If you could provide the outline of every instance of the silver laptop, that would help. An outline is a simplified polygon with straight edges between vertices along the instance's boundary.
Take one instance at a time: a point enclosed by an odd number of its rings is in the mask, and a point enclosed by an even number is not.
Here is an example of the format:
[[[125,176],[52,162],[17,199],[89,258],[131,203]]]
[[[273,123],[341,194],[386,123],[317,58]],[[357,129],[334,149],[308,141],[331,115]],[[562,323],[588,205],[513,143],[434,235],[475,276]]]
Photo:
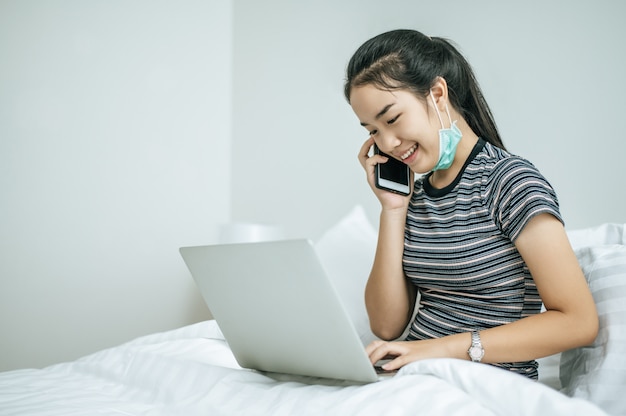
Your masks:
[[[304,239],[279,241],[187,247],[180,248],[180,252],[232,351],[241,367],[267,372],[346,380],[363,383],[373,382],[390,375],[378,373],[370,362],[355,328],[322,266],[310,241]]]

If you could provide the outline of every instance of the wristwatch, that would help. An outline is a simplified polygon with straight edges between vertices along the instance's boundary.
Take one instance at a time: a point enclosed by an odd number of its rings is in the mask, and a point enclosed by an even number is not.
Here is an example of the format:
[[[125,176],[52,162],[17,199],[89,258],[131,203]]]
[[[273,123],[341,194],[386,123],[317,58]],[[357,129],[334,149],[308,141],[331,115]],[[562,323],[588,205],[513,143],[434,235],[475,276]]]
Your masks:
[[[478,331],[472,331],[471,335],[472,337],[472,343],[468,350],[468,354],[470,358],[473,362],[480,362],[483,357],[485,352],[482,346],[480,338]]]

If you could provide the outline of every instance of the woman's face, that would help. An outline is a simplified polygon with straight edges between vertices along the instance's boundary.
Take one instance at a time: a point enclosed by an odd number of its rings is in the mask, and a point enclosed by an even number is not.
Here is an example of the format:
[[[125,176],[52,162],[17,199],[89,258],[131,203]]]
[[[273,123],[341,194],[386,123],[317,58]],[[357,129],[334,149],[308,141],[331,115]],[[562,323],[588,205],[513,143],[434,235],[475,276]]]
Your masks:
[[[350,97],[351,106],[362,126],[366,128],[380,149],[384,152],[407,164],[414,172],[423,173],[430,171],[436,165],[439,158],[439,131],[441,125],[432,102],[428,100],[424,102],[420,100],[411,92],[404,90],[383,91],[372,85],[365,85],[352,89]]]

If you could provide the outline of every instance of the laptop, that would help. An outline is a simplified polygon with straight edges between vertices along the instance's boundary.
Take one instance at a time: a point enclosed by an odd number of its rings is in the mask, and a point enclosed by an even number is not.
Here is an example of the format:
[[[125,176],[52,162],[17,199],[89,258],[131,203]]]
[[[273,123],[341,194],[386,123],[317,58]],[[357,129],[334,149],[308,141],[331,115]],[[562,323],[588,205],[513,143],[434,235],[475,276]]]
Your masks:
[[[368,383],[377,381],[392,375],[379,372],[371,364],[355,328],[336,291],[324,270],[310,241],[305,239],[184,247],[180,248],[180,252],[214,318],[217,322],[238,363],[242,367],[268,373],[275,373]]]

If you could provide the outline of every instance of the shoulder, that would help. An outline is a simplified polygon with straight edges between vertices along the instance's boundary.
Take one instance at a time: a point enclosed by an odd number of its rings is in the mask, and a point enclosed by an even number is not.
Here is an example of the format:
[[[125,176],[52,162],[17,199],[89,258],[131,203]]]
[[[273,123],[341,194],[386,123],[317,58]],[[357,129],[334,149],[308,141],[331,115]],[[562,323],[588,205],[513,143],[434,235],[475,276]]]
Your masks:
[[[487,144],[483,153],[483,182],[482,195],[494,221],[505,234],[514,241],[529,220],[540,213],[550,213],[562,222],[557,195],[553,187],[540,171],[527,159],[509,153],[492,145]]]
[[[483,178],[485,185],[493,191],[494,189],[501,192],[507,189],[514,190],[525,183],[538,181],[552,190],[552,187],[540,171],[528,160],[524,158],[510,153],[493,145],[486,143],[483,151],[477,160],[482,169]]]
[[[490,173],[492,171],[498,175],[511,169],[528,168],[533,169],[538,172],[534,165],[525,158],[512,154],[505,150],[497,147],[486,142],[483,149],[476,158],[476,161],[481,165],[489,168]]]

